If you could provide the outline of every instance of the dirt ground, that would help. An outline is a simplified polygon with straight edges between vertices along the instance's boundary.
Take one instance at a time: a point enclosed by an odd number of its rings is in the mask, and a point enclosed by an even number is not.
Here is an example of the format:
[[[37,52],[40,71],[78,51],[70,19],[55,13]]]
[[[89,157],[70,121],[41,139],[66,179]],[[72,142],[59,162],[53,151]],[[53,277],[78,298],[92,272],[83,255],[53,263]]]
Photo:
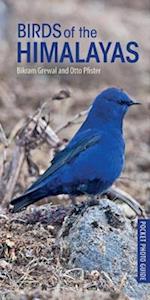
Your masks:
[[[104,88],[110,86],[119,86],[123,88],[136,99],[141,101],[142,105],[131,109],[126,118],[124,126],[124,133],[126,140],[126,162],[124,170],[116,185],[134,197],[144,208],[149,217],[150,213],[150,96],[150,77],[149,48],[150,6],[148,0],[140,1],[87,1],[76,0],[48,1],[32,0],[33,10],[30,6],[30,1],[21,0],[5,1],[0,0],[0,37],[1,41],[0,48],[0,122],[8,139],[9,144],[5,146],[7,154],[5,164],[9,165],[15,145],[15,134],[22,127],[24,123],[43,103],[47,101],[45,116],[50,118],[50,126],[56,131],[59,126],[72,119],[75,115],[86,109],[97,94]],[[0,189],[0,299],[87,299],[123,299],[129,299],[121,294],[121,289],[107,286],[102,293],[102,275],[81,270],[66,270],[60,262],[55,244],[57,233],[61,225],[57,223],[52,225],[48,222],[43,222],[39,217],[34,223],[24,221],[23,214],[13,215],[7,211],[9,200],[5,194],[5,186],[1,182]],[[78,75],[74,76],[16,76],[16,25],[20,20],[29,22],[33,20],[40,22],[47,20],[53,22],[57,19],[65,25],[78,24],[85,24],[92,27],[99,28],[99,40],[118,40],[124,43],[130,40],[137,40],[140,45],[140,61],[136,64],[103,64],[101,73],[98,77],[93,75],[82,78]],[[30,174],[26,160],[23,164],[13,191],[14,196],[21,193],[36,177],[46,169],[55,151],[42,139],[33,150],[30,150],[31,165]],[[74,124],[69,126],[58,134],[61,141],[68,141],[83,121],[83,117]],[[38,206],[49,202],[65,206],[70,204],[70,200],[63,197],[59,197],[44,200],[37,204]],[[52,100],[53,96],[61,90],[68,90],[70,96],[61,100]],[[4,138],[0,145],[1,164],[3,160]],[[33,210],[29,208],[27,213],[32,214]]]

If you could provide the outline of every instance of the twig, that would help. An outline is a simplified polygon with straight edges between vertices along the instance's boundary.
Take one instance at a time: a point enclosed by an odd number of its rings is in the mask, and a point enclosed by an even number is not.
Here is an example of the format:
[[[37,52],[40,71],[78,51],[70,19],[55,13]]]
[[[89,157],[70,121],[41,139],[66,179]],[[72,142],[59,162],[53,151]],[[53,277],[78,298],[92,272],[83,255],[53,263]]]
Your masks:
[[[116,187],[111,187],[106,193],[110,200],[115,201],[119,200],[118,199],[122,201],[132,208],[138,216],[141,216],[146,217],[145,211],[144,210],[138,202],[132,197],[127,193],[124,191]]]
[[[16,137],[16,144],[13,153],[12,159],[10,163],[10,169],[9,176],[6,183],[5,184],[5,195],[3,201],[1,203],[6,205],[6,203],[10,202],[11,199],[20,173],[27,151],[28,152],[32,149],[36,148],[40,140],[39,137],[42,139],[42,142],[45,141],[54,148],[54,147],[58,147],[61,143],[60,139],[58,137],[53,130],[41,116],[43,106],[26,122],[27,123],[21,127]]]
[[[121,292],[123,289],[127,280],[127,273],[125,273],[121,279],[119,286],[118,290],[119,288],[119,292]]]
[[[61,143],[60,139],[54,131],[46,121],[46,120],[41,117],[43,108],[46,104],[44,103],[41,108],[36,111],[28,120],[25,124],[22,121],[17,124],[14,128],[10,136],[10,142],[16,136],[18,135],[16,134],[23,135],[25,131],[27,136],[28,142],[30,142],[33,132],[39,134],[40,136],[44,135],[44,139],[47,143],[53,147],[58,147]]]
[[[59,127],[55,130],[56,134],[60,133],[63,129],[65,129],[71,125],[75,124],[76,120],[77,120],[81,117],[87,115],[85,114],[89,114],[88,113],[91,108],[91,105],[90,108],[86,110],[82,111],[77,114],[71,119],[64,124]]]
[[[109,284],[110,288],[111,288],[115,289],[113,290],[116,291],[116,288],[114,283],[108,274],[109,273],[107,273],[103,271],[101,271],[101,273],[107,281]]]
[[[71,94],[69,90],[65,89],[67,90],[62,89],[64,90],[60,90],[57,94],[54,94],[53,98],[52,96],[52,100],[60,100],[58,101],[63,100],[69,98],[70,98]]]
[[[3,198],[2,204],[4,204],[10,202],[11,199],[13,194],[16,183],[18,179],[21,168],[24,160],[25,156],[24,148],[19,146],[20,145],[16,145],[15,150],[14,148],[13,156],[11,164],[11,170],[9,175],[9,179],[6,186],[4,200]]]
[[[8,141],[5,134],[4,130],[1,124],[0,125],[0,141],[6,146],[8,146]]]
[[[17,134],[24,125],[25,121],[26,120],[23,119],[19,120],[19,123],[18,121],[16,125],[15,123],[15,125],[10,133],[9,138],[9,144],[11,144],[13,140],[14,140],[17,135]]]
[[[2,177],[5,172],[5,165],[7,158],[7,157],[8,141],[6,137],[5,133],[1,124],[0,125],[0,142],[1,142],[3,146],[2,153],[2,157],[0,163],[0,179],[2,179]],[[1,184],[2,182],[2,180],[0,180]]]
[[[145,178],[139,178],[141,179],[137,178],[139,179],[135,178],[132,178],[128,176],[122,176],[118,178],[117,181],[118,182],[122,182],[127,181],[132,182],[130,181],[134,182],[138,182],[137,181],[146,183],[150,181],[149,180]]]
[[[59,138],[52,128],[48,125],[44,119],[40,118],[39,117],[38,123],[36,119],[36,118],[31,119],[36,123],[37,123],[36,129],[39,134],[42,134],[42,132],[44,133],[45,137],[46,140],[48,144],[49,144],[53,147],[59,147],[57,146],[61,144],[61,142]]]

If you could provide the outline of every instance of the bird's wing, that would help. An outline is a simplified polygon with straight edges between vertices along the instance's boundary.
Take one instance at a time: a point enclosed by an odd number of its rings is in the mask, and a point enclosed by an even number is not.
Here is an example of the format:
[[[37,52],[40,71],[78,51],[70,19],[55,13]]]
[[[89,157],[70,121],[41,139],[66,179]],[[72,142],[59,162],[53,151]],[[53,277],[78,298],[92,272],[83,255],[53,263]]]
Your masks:
[[[38,180],[27,190],[27,192],[33,190],[44,180],[50,176],[54,173],[60,168],[66,164],[70,163],[71,161],[72,160],[79,155],[79,154],[95,144],[101,139],[100,134],[96,133],[93,134],[91,131],[87,130],[87,132],[81,134],[81,138],[77,139],[79,140],[70,145],[70,144],[63,150],[58,153],[54,158],[51,163],[51,166],[46,170],[44,174],[40,176]]]

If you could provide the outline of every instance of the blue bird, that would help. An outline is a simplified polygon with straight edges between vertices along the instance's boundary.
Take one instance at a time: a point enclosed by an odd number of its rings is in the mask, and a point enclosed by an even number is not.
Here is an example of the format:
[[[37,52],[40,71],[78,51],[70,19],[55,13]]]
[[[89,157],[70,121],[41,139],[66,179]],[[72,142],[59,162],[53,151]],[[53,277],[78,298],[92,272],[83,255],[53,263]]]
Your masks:
[[[124,157],[125,145],[123,135],[123,119],[129,107],[135,104],[140,104],[139,102],[135,102],[121,89],[111,87],[105,90],[97,96],[93,103],[88,115],[86,119],[80,128],[64,150],[60,151],[53,159],[50,166],[42,176],[25,191],[25,193],[19,197],[12,200],[11,203],[13,206],[12,212],[17,212],[31,204],[45,197],[63,194],[67,194],[76,196],[85,194],[94,195],[101,194],[109,188],[119,176],[123,168],[124,162]]]

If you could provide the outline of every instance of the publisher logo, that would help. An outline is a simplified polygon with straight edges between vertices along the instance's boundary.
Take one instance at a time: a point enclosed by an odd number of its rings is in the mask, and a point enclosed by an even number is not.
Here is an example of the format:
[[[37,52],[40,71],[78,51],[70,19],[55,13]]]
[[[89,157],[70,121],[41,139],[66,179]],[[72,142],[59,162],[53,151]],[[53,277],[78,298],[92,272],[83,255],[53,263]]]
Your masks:
[[[138,264],[138,272],[137,281],[140,283],[150,283],[150,219],[139,219],[138,222],[138,250],[137,254],[138,254],[137,260]]]

